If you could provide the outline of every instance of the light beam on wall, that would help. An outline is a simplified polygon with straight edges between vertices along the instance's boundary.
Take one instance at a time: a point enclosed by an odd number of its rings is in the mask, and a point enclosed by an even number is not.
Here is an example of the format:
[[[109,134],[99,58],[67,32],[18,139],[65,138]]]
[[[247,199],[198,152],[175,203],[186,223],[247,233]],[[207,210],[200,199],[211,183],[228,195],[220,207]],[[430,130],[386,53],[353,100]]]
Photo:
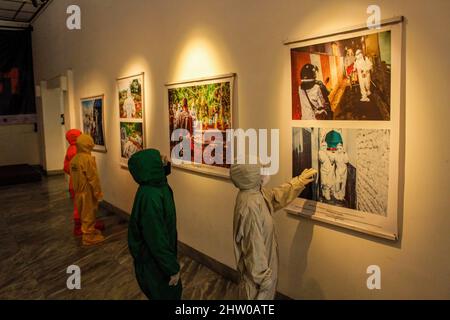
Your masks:
[[[209,76],[220,73],[221,69],[220,58],[216,48],[207,40],[204,38],[196,36],[189,39],[179,53],[173,77],[172,80],[183,80]]]

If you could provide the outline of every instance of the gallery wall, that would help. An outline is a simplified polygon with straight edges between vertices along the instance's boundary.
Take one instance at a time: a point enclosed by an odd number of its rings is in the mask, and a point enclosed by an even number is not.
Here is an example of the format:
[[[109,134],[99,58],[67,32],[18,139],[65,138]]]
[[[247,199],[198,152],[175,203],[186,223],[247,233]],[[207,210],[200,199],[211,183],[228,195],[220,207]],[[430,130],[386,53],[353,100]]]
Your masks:
[[[365,1],[261,0],[230,0],[224,1],[190,0],[128,1],[100,0],[55,0],[34,25],[33,35],[35,76],[36,82],[73,69],[73,91],[75,119],[80,127],[79,98],[105,93],[105,122],[107,154],[95,153],[106,201],[130,213],[136,185],[127,170],[120,167],[120,140],[115,78],[145,72],[146,141],[148,147],[157,148],[168,154],[169,149],[165,83],[233,72],[237,73],[236,87],[239,128],[280,128],[280,171],[269,183],[274,186],[291,177],[291,97],[289,49],[283,45],[283,40],[327,33],[364,23],[367,19],[366,8],[370,3]],[[450,2],[444,1],[402,1],[378,1],[383,19],[401,15],[406,17],[404,47],[405,51],[404,94],[405,109],[402,177],[404,194],[400,216],[400,241],[393,242],[293,216],[281,211],[275,214],[280,256],[279,292],[294,298],[327,299],[366,298],[370,299],[415,298],[449,298],[450,248],[448,233],[450,222],[448,199],[450,165],[446,119],[450,118],[447,99],[450,88],[446,76],[450,66],[445,54],[450,48],[450,35],[441,31],[450,29]],[[179,240],[231,267],[235,267],[232,242],[232,215],[236,190],[230,181],[176,169],[168,179],[174,191],[177,207]],[[66,7],[77,3],[82,9],[81,30],[66,29]],[[367,266],[379,265],[382,272],[382,290],[367,290]]]

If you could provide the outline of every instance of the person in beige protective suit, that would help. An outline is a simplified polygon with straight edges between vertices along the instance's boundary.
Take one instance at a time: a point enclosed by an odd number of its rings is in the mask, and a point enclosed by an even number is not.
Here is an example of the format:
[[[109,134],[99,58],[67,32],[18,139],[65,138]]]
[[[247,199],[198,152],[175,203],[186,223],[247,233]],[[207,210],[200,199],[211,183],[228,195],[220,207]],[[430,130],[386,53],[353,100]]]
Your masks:
[[[82,242],[83,246],[88,246],[98,244],[105,240],[100,230],[95,229],[96,221],[96,212],[98,209],[98,203],[103,197],[95,159],[91,154],[94,147],[94,141],[90,135],[86,134],[81,134],[76,141],[77,153],[70,163],[70,173],[73,183],[73,187],[75,194],[75,202],[80,214],[81,220]]]
[[[234,214],[233,232],[235,257],[241,278],[239,286],[239,298],[249,300],[267,300],[274,299],[277,284],[278,260],[277,245],[272,214],[286,206],[298,196],[308,183],[313,182],[313,176],[318,172],[314,169],[305,169],[301,175],[294,178],[289,182],[271,189],[262,187],[267,181],[267,176],[261,175],[261,166],[256,164],[233,164],[230,171],[231,178],[235,186],[240,189],[236,199]]]

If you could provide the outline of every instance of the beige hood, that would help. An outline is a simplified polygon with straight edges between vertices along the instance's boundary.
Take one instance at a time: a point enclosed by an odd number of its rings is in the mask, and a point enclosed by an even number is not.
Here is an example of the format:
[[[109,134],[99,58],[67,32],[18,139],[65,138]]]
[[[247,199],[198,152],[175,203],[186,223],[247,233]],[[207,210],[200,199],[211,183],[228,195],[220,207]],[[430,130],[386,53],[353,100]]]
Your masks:
[[[253,189],[260,187],[261,183],[260,165],[256,164],[232,164],[230,170],[230,175],[231,179],[235,186],[241,190],[248,190]]]

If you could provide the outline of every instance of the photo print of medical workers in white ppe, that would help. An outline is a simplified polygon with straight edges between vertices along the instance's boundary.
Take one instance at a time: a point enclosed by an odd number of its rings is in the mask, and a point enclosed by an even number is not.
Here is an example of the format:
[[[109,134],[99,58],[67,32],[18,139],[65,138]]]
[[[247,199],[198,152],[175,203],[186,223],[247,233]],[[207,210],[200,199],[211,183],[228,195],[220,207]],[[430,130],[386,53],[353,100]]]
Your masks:
[[[391,119],[391,72],[392,68],[391,47],[391,31],[376,32],[370,30],[357,36],[352,36],[345,38],[339,37],[334,40],[315,43],[291,48],[291,77],[292,99],[292,120],[377,120],[386,121]]]
[[[389,170],[390,134],[389,130],[381,129],[353,129],[331,128],[293,128],[293,176],[297,175],[307,168],[316,168],[319,174],[316,180],[303,191],[300,197],[334,206],[342,207],[379,215],[386,216],[387,212],[389,180]]]
[[[121,119],[143,119],[143,100],[143,89],[144,73],[138,75],[122,78],[117,79],[118,96],[119,106],[119,114]]]

